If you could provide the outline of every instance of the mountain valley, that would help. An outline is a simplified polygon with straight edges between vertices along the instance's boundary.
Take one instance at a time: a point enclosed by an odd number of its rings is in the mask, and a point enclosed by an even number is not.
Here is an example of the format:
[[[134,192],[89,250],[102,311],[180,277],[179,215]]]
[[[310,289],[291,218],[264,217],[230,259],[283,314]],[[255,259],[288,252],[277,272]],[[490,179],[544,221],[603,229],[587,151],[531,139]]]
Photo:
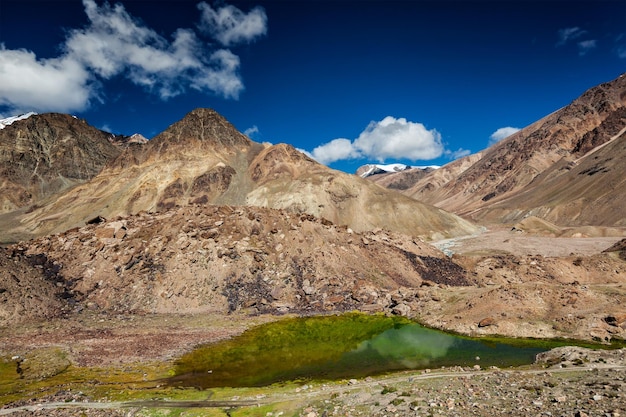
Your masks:
[[[253,142],[214,110],[197,108],[149,141],[139,135],[114,136],[67,114],[46,114],[17,118],[0,130],[0,401],[3,408],[18,407],[18,384],[44,383],[67,369],[130,369],[142,363],[156,363],[160,378],[177,358],[197,345],[233,337],[255,325],[284,318],[354,312],[402,316],[434,328],[472,336],[504,336],[543,339],[561,338],[606,344],[626,339],[626,78],[622,77],[589,90],[574,102],[484,150],[439,167],[378,169],[368,165],[354,175],[332,170],[286,144],[271,145]],[[292,415],[323,416],[301,397]],[[58,386],[40,392],[33,397],[50,401],[65,398]],[[615,367],[626,366],[623,349],[613,358]],[[51,358],[22,365],[22,359],[42,356]],[[109,398],[90,393],[92,401]],[[624,404],[623,391],[613,401]]]

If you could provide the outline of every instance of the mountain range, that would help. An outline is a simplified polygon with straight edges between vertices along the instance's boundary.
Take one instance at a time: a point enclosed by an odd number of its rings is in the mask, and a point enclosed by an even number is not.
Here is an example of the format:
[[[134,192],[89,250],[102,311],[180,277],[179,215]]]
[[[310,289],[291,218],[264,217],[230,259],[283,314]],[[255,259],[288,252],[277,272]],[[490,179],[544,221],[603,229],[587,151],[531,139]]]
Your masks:
[[[513,224],[531,216],[562,226],[596,225],[601,226],[626,226],[626,105],[626,76],[622,75],[616,79],[592,88],[571,103],[488,148],[480,152],[452,162],[428,173],[412,169],[389,174],[369,176],[370,180],[391,188],[400,189],[404,194],[420,201],[434,205],[473,221],[485,224]],[[404,184],[400,188],[392,184]]]
[[[359,231],[381,228],[393,231],[401,231],[429,239],[462,235],[474,232],[477,226],[453,214],[380,187],[364,179],[327,168],[286,144],[270,146],[254,142],[238,131],[217,112],[207,109],[196,109],[149,141],[136,141],[102,132],[69,115],[51,114],[36,115],[16,122],[0,131],[0,170],[3,182],[0,190],[5,200],[0,218],[0,232],[5,242],[41,236],[80,226],[97,217],[112,218],[144,211],[154,212],[187,205],[247,205],[287,210],[296,213],[307,213]]]
[[[429,325],[473,334],[502,333],[515,336],[593,338],[606,341],[626,334],[623,286],[626,274],[622,248],[625,222],[626,76],[593,88],[570,104],[485,150],[439,167],[413,168],[397,165],[363,167],[365,178],[329,169],[288,145],[255,143],[212,109],[195,109],[149,141],[139,135],[119,136],[100,130],[69,114],[43,114],[12,118],[0,131],[0,245],[0,295],[0,325],[60,316],[79,318],[84,311],[106,314],[184,313],[311,314],[351,310],[418,316]],[[610,230],[611,237],[603,248],[581,254],[547,256],[504,251],[521,231],[537,236],[548,230],[555,236],[571,225]],[[484,227],[504,226],[494,247],[447,255],[427,241],[485,236]]]
[[[359,169],[356,176],[329,169],[286,144],[271,145],[256,143],[238,131],[218,113],[209,109],[196,109],[149,141],[139,135],[125,136],[104,132],[73,116],[61,114],[30,114],[5,120],[0,133],[0,241],[6,243],[59,232],[83,225],[95,217],[112,218],[145,211],[156,212],[179,206],[209,204],[266,207],[313,215],[360,232],[380,228],[433,239],[470,234],[478,230],[474,224],[515,224],[526,218],[539,218],[559,226],[626,226],[626,182],[626,75],[590,89],[573,102],[486,149],[443,166],[414,168],[401,164],[367,165]]]

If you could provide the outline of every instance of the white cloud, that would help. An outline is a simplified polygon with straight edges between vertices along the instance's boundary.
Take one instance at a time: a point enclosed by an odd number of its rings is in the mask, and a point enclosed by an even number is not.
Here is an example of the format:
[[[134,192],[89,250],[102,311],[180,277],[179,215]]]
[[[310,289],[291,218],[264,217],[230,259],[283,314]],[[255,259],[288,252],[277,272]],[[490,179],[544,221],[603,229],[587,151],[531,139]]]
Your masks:
[[[208,90],[229,98],[236,98],[243,89],[243,85],[237,72],[240,64],[238,57],[228,50],[206,51],[195,33],[189,29],[178,29],[173,35],[173,42],[169,42],[153,30],[144,26],[126,12],[123,6],[119,4],[111,6],[107,3],[98,8],[94,0],[83,0],[90,25],[84,29],[71,31],[66,46],[68,53],[78,58],[98,75],[106,79],[124,72],[132,82],[155,92],[164,100],[182,93],[188,85],[198,90]]]
[[[588,32],[577,27],[569,27],[571,28],[566,28],[558,30],[558,40],[556,46],[560,46],[565,45],[569,41],[578,38]]]
[[[427,130],[423,124],[410,122],[403,118],[396,119],[388,115],[381,122],[371,122],[354,142],[355,147],[364,155],[376,159],[381,162],[388,158],[407,159],[412,161],[433,159],[441,156],[444,149],[441,140],[441,135],[435,129]]]
[[[407,159],[412,161],[433,159],[443,155],[444,147],[441,141],[441,135],[435,129],[427,130],[423,124],[408,121],[404,118],[395,118],[387,115],[382,121],[371,122],[363,132],[353,141],[344,138],[336,139],[315,148],[311,153],[313,157],[321,163],[328,164],[340,160],[360,158],[373,159],[382,163],[388,158],[397,159]]]
[[[320,163],[327,164],[340,160],[351,159],[357,158],[362,156],[360,152],[356,148],[355,144],[348,139],[340,138],[314,148],[310,155]]]
[[[211,54],[208,61],[213,65],[210,67],[204,67],[199,70],[199,76],[191,80],[191,88],[202,91],[206,89],[217,92],[221,92],[224,97],[229,98],[238,98],[239,94],[244,88],[243,83],[237,71],[240,62],[239,57],[228,50],[220,49]]]
[[[584,41],[578,42],[579,53],[580,57],[584,55],[592,49],[594,49],[597,45],[597,41],[595,40],[586,40]]]
[[[95,100],[101,100],[103,82],[117,76],[123,76],[135,84],[157,95],[164,100],[183,93],[189,88],[230,98],[237,99],[244,88],[239,72],[240,62],[239,57],[227,49],[209,49],[210,43],[201,40],[193,30],[180,28],[173,33],[170,41],[129,14],[122,4],[111,5],[105,2],[101,7],[93,0],[82,0],[89,22],[85,27],[68,31],[67,37],[60,49],[63,53],[56,58],[40,59],[32,52],[25,50],[8,50],[0,44],[0,106],[6,106],[11,113],[18,110],[55,111],[67,112],[84,110]],[[222,18],[220,25],[212,29],[211,33],[217,40],[226,39],[228,45],[236,41],[249,40],[259,35],[258,19],[263,16],[263,34],[266,30],[266,16],[262,9],[253,9],[247,16],[232,6],[224,6],[218,10]],[[206,21],[203,12],[202,21]]]
[[[490,139],[489,143],[490,145],[494,144],[511,135],[521,130],[521,129],[514,127],[509,127],[503,127],[498,129],[493,133],[490,135]]]
[[[33,111],[42,112],[51,110],[65,112],[85,109],[88,105],[91,98],[95,98],[96,94],[92,91],[93,85],[91,76],[83,66],[72,57],[66,56],[54,59],[38,60],[33,52],[22,50],[6,50],[4,45],[0,45],[0,105],[9,107],[11,112]]]
[[[449,158],[453,160],[461,158],[467,156],[471,154],[471,152],[472,151],[461,148],[457,149],[459,150],[453,151],[446,151],[445,153]]]
[[[571,27],[558,30],[558,41],[556,44],[557,47],[565,45],[569,42],[580,38],[588,33],[587,31],[582,29],[578,27]],[[585,40],[579,41],[576,44],[578,48],[579,54],[580,56],[584,56],[592,49],[597,48],[597,40],[589,39]]]
[[[228,5],[214,9],[207,3],[203,2],[198,4],[198,8],[202,13],[200,29],[210,34],[224,46],[231,46],[237,44],[250,42],[259,37],[267,34],[267,16],[263,8],[256,7],[246,14],[232,5]]]
[[[251,127],[246,129],[243,133],[250,138],[256,134],[260,132],[259,131],[258,126],[254,125]]]

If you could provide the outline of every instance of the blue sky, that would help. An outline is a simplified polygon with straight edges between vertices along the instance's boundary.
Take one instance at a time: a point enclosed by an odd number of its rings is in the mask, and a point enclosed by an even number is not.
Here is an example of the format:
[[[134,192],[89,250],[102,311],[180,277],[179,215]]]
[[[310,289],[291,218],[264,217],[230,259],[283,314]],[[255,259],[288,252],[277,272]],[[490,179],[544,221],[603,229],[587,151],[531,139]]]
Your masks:
[[[96,127],[122,134],[140,133],[150,139],[196,107],[212,107],[257,142],[287,143],[306,151],[333,168],[354,172],[358,166],[369,162],[420,165],[444,164],[457,157],[482,150],[498,139],[566,105],[589,88],[615,78],[626,71],[626,2],[620,1],[248,1],[215,2],[157,0],[106,2],[97,0],[69,1],[0,0],[0,118],[28,111],[55,111],[78,115]]]

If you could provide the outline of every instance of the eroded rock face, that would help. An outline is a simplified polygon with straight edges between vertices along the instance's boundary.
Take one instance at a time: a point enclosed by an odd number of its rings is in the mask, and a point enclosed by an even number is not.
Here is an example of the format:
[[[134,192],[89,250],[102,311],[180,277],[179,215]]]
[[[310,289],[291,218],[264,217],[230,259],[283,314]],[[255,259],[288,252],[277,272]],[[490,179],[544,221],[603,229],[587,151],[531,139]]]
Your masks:
[[[600,363],[618,365],[622,364],[626,353],[626,349],[608,350],[596,350],[572,346],[566,346],[557,348],[538,354],[535,361],[550,367],[554,366],[567,367]]]
[[[84,227],[15,245],[10,250],[35,283],[20,290],[19,296],[37,300],[37,309],[32,311],[15,304],[31,301],[8,297],[3,309],[21,313],[4,314],[4,320],[20,320],[38,316],[40,308],[43,315],[78,314],[82,311],[117,313],[176,313],[309,314],[355,310],[419,317],[420,321],[430,326],[474,335],[497,334],[522,337],[568,337],[605,342],[626,337],[626,269],[626,262],[611,254],[579,255],[560,257],[501,254],[447,257],[432,246],[416,238],[379,229],[362,233],[307,214],[254,207],[211,206],[188,206],[155,213],[142,212],[132,216],[102,219]],[[12,264],[5,262],[3,274],[12,274]]]
[[[44,198],[89,180],[99,173],[106,164],[120,154],[127,141],[91,126],[84,121],[65,114],[49,113],[40,115],[34,115],[24,120],[20,120],[0,130],[0,213],[7,212],[37,203]]]
[[[623,321],[626,315],[626,263],[616,257],[605,254],[598,254],[582,256],[546,257],[538,255],[516,255],[497,255],[453,256],[454,260],[466,270],[474,286],[439,288],[430,291],[430,301],[422,305],[421,320],[431,326],[477,335],[502,334],[520,337],[566,337],[604,342],[626,338]]]

